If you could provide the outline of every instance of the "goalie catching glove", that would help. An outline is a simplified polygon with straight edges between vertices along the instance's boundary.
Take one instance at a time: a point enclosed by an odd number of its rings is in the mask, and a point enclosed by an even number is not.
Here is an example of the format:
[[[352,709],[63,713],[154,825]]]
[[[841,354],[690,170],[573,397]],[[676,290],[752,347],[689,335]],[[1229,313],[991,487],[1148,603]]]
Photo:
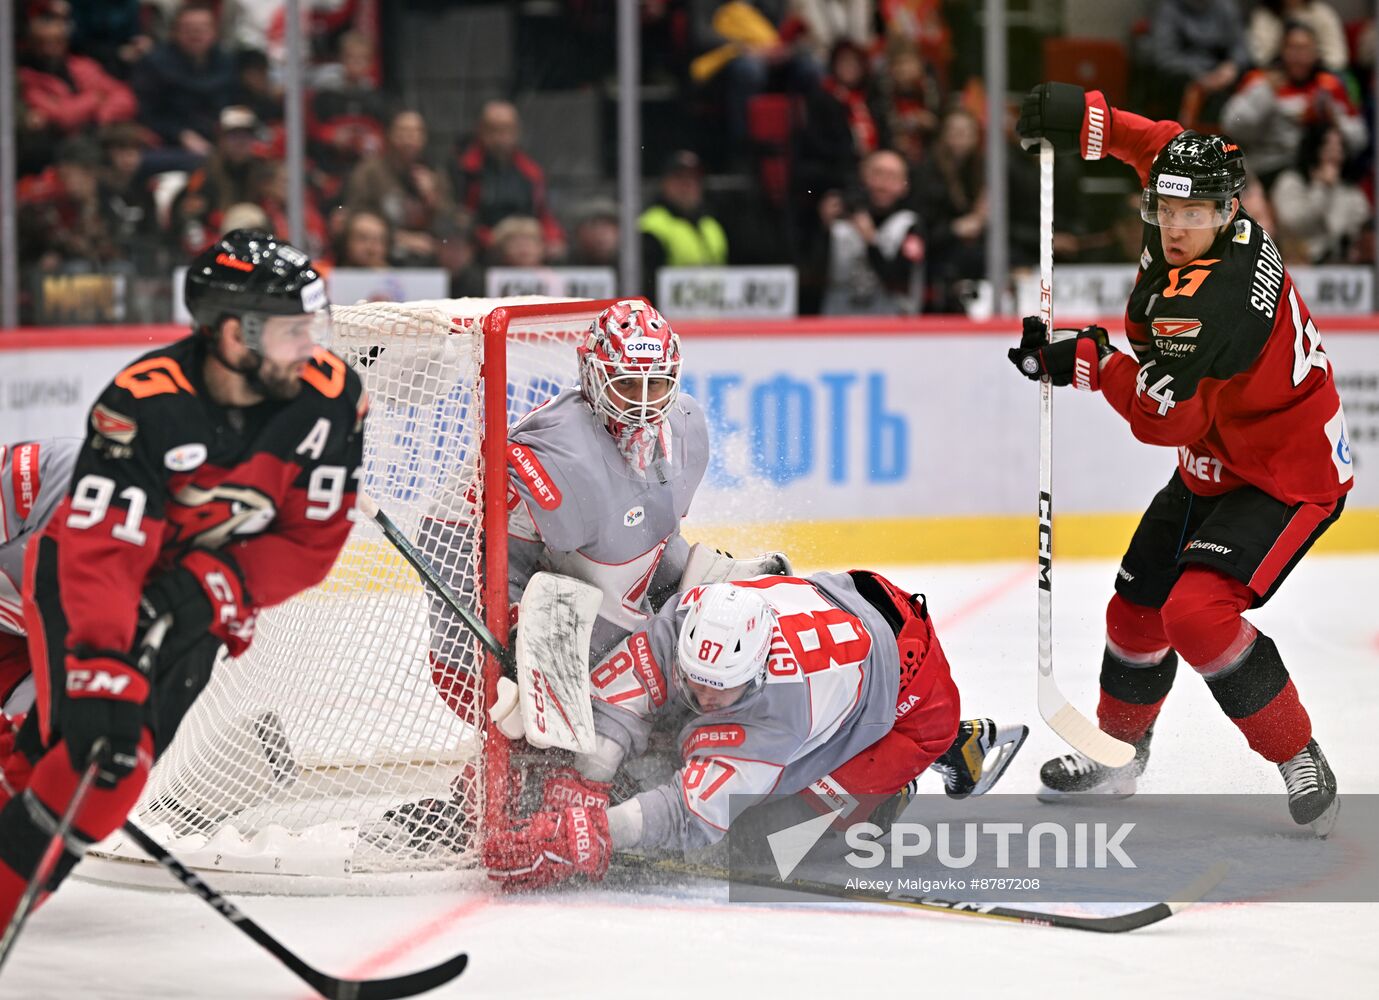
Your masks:
[[[606,813],[602,808],[582,806],[538,813],[510,830],[487,837],[484,847],[484,864],[489,870],[489,877],[503,886],[505,891],[521,891],[539,889],[581,875],[593,881],[601,880],[607,870],[612,851]]]
[[[1110,344],[1108,332],[1100,326],[1089,326],[1080,331],[1055,329],[1053,341],[1049,341],[1046,335],[1046,325],[1040,318],[1031,316],[1023,319],[1023,333],[1020,346],[1009,350],[1008,357],[1021,373],[1033,381],[1048,376],[1054,386],[1072,385],[1084,391],[1097,391],[1100,385],[1099,376],[1101,361],[1118,351]]]
[[[787,556],[780,552],[769,552],[746,559],[734,559],[730,554],[696,542],[690,549],[679,583],[680,591],[701,585],[743,579],[765,575],[794,576],[793,566]]]
[[[177,632],[180,636],[197,635],[209,632],[224,643],[230,656],[237,657],[247,651],[254,636],[256,614],[238,568],[230,556],[203,549],[195,549],[185,555],[167,572],[155,579],[143,592],[140,609],[142,619],[152,622],[165,615],[171,615]]]

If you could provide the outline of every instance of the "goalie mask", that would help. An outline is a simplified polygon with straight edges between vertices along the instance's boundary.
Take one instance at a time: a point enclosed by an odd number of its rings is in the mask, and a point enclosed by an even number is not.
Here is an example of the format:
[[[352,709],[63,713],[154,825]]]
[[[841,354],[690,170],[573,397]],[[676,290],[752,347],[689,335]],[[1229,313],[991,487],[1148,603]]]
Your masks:
[[[1188,229],[1217,229],[1230,221],[1234,201],[1246,185],[1246,173],[1243,154],[1238,145],[1228,137],[1220,135],[1203,135],[1189,129],[1172,138],[1156,156],[1150,170],[1148,185],[1142,193],[1141,216],[1144,221],[1155,226]],[[1210,202],[1212,207],[1184,204],[1196,201]]]
[[[679,633],[676,661],[681,696],[695,712],[714,711],[739,702],[757,691],[763,684],[776,621],[774,612],[759,591],[718,582],[704,587],[698,600],[691,605]],[[745,686],[745,690],[730,700],[705,697],[703,701],[688,685],[687,681],[716,692],[729,692]]]
[[[307,255],[263,230],[238,229],[224,235],[189,264],[184,289],[185,303],[199,331],[212,337],[213,351],[220,362],[246,376],[257,389],[263,390],[267,371],[285,372],[310,359],[315,347],[328,339],[330,327],[329,303],[324,282]],[[226,317],[239,319],[245,346],[253,353],[249,365],[231,365],[220,353],[214,337]]]
[[[653,307],[639,300],[622,300],[602,311],[593,323],[584,345],[578,348],[581,394],[615,439],[621,452],[633,468],[643,473],[655,457],[658,442],[662,454],[669,455],[669,425],[665,419],[678,396],[681,359],[679,340],[666,319]]]

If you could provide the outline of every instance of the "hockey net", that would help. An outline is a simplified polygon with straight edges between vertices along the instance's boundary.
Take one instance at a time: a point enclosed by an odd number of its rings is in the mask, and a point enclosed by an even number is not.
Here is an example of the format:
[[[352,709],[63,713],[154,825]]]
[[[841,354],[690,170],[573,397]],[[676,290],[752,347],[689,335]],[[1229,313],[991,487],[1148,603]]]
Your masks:
[[[475,868],[484,821],[502,814],[510,784],[504,738],[493,738],[455,703],[489,704],[498,671],[472,634],[451,625],[444,636],[449,684],[444,698],[431,678],[435,636],[429,594],[371,520],[357,519],[341,557],[324,583],[261,615],[254,645],[244,657],[222,661],[149,780],[133,818],[190,867],[237,875],[240,888],[303,892],[330,891],[345,884],[365,890]],[[331,348],[359,372],[370,401],[361,487],[424,550],[501,639],[507,636],[505,449],[507,424],[578,380],[575,347],[604,303],[522,299],[363,304],[334,308]],[[117,834],[94,850],[83,870],[89,877],[119,881],[153,881],[111,861],[145,859]],[[427,799],[447,804],[433,815],[413,814],[418,837],[401,842],[371,835],[386,812]],[[439,523],[445,533],[424,538]]]

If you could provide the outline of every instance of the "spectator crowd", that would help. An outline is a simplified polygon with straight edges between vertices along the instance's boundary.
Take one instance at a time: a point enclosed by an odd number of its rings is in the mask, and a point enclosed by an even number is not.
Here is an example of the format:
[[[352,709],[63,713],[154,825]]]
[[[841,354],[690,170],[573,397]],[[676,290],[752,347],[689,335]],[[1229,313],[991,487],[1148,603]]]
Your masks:
[[[973,4],[941,0],[642,0],[644,84],[671,89],[679,142],[646,153],[653,170],[638,227],[648,289],[660,267],[787,263],[799,268],[801,312],[884,314],[963,311],[984,277],[990,199],[986,190],[986,106]],[[282,0],[32,0],[17,4],[18,216],[22,266],[28,276],[99,271],[163,274],[236,224],[288,229],[282,80],[286,43]],[[306,249],[327,265],[366,268],[437,266],[449,274],[451,295],[482,294],[484,267],[616,267],[620,233],[610,176],[601,191],[567,198],[525,144],[519,104],[501,96],[485,102],[452,147],[438,150],[426,115],[388,90],[387,35],[359,0],[304,0],[308,50]],[[1252,174],[1247,203],[1299,263],[1368,262],[1373,254],[1372,136],[1366,123],[1376,41],[1372,18],[1347,21],[1324,0],[1155,0],[1128,28],[1129,108],[1234,136],[1246,149]],[[1139,233],[1123,198],[1098,215],[1072,202],[1059,218],[1060,261],[1134,261]],[[578,88],[609,83],[612,5],[579,0],[560,6],[564,48],[577,49],[561,82]],[[1033,162],[1017,153],[1007,121],[1010,259],[1017,268],[1035,264],[1038,213]]]

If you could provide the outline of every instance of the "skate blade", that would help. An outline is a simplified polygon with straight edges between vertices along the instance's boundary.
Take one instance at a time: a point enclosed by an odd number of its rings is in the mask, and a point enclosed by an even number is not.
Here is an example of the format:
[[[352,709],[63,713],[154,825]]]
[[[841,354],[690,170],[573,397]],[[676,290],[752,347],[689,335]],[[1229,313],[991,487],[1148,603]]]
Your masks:
[[[1036,794],[1037,801],[1048,803],[1064,803],[1081,799],[1123,799],[1131,797],[1136,793],[1135,780],[1130,778],[1129,782],[1112,782],[1101,788],[1070,792],[1060,791],[1041,784]]]
[[[1315,836],[1321,839],[1326,839],[1334,829],[1337,822],[1340,806],[1340,799],[1338,795],[1322,814],[1309,824]]]
[[[1028,737],[1030,731],[1028,726],[1022,725],[997,726],[996,738],[983,763],[981,776],[968,795],[980,795],[985,793],[999,781]]]

